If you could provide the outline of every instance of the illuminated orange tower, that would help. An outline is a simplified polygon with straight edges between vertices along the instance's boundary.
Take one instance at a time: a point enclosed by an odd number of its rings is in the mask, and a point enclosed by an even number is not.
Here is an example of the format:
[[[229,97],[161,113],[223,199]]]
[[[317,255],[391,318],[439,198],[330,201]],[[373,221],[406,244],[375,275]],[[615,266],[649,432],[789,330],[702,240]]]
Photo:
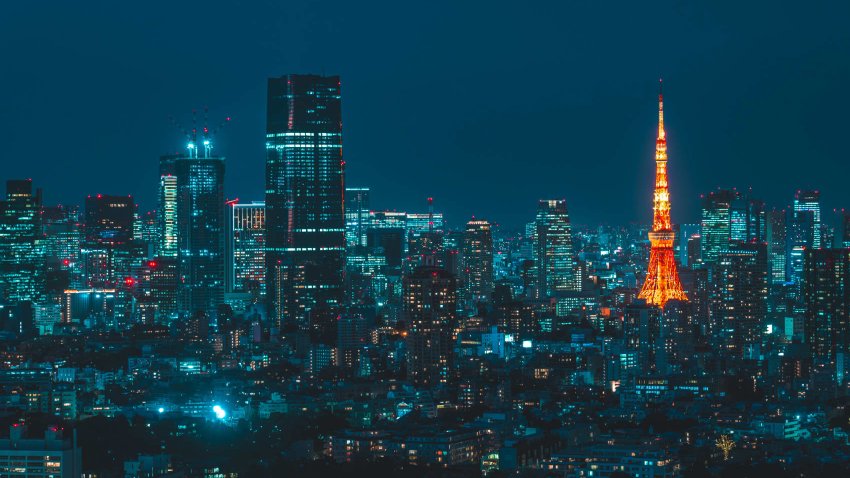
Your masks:
[[[663,92],[661,88],[661,80],[659,80],[659,111],[658,134],[656,144],[656,174],[654,196],[654,214],[652,230],[648,234],[651,245],[650,257],[646,279],[638,297],[647,301],[647,303],[662,307],[670,300],[687,300],[679,278],[673,248],[674,235],[671,224],[667,166],[666,138],[663,119]]]

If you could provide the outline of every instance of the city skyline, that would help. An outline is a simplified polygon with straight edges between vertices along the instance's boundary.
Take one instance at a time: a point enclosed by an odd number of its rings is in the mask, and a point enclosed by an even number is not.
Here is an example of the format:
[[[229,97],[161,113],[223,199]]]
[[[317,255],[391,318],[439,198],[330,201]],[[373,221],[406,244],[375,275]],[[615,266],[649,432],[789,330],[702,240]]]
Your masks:
[[[708,25],[699,18],[719,16],[724,7],[658,6],[634,13],[639,17],[657,14],[669,37],[654,32],[624,50],[635,54],[629,59],[606,38],[607,30],[587,32],[567,14],[601,16],[594,7],[553,7],[551,11],[520,11],[521,18],[545,27],[524,36],[508,36],[518,43],[510,46],[492,27],[482,27],[478,41],[462,43],[462,24],[472,13],[461,9],[455,19],[438,19],[435,25],[446,29],[446,39],[433,46],[389,24],[375,31],[398,37],[398,46],[388,46],[372,38],[340,43],[331,41],[350,37],[359,14],[344,5],[321,7],[298,5],[284,21],[296,27],[288,38],[304,51],[294,59],[282,51],[272,19],[240,39],[209,38],[217,53],[186,54],[194,43],[180,41],[184,32],[176,28],[175,52],[151,57],[164,40],[138,41],[134,34],[147,38],[150,30],[137,19],[123,17],[129,32],[82,17],[80,23],[93,22],[91,30],[57,50],[49,37],[34,38],[10,24],[0,34],[24,40],[11,59],[23,67],[19,76],[0,78],[0,87],[21,94],[6,99],[0,135],[10,157],[34,157],[40,161],[13,161],[6,177],[31,177],[46,190],[46,203],[80,204],[87,194],[132,194],[146,211],[156,206],[155,192],[148,184],[161,154],[183,150],[183,135],[167,118],[174,115],[184,126],[191,123],[191,109],[209,106],[212,125],[229,115],[234,119],[215,139],[216,152],[239,164],[239,174],[228,174],[225,195],[245,201],[262,200],[264,151],[262,147],[264,79],[291,71],[340,73],[342,81],[348,185],[370,187],[374,209],[423,210],[428,196],[454,227],[474,216],[517,228],[533,213],[537,199],[566,198],[575,224],[649,222],[647,197],[651,189],[651,93],[656,77],[664,75],[671,104],[670,154],[679,162],[671,177],[677,204],[672,220],[680,224],[697,222],[701,194],[722,187],[753,188],[755,194],[776,207],[789,205],[796,188],[821,189],[825,212],[849,202],[837,176],[817,174],[816,170],[840,167],[844,153],[839,138],[844,126],[839,114],[850,100],[842,87],[849,73],[842,61],[848,34],[831,22],[842,15],[823,15],[825,8],[767,12],[760,34],[750,31],[743,20],[757,14],[752,7],[735,8],[735,18]],[[46,150],[31,150],[42,130],[33,111],[50,111],[52,118],[74,118],[48,136],[63,149],[58,161]],[[503,50],[512,58],[541,41],[552,63],[528,59],[511,66],[492,66],[495,53]],[[553,23],[560,18],[600,43],[583,49],[553,40],[574,38]],[[329,40],[311,44],[298,18],[322,18]],[[57,89],[45,78],[43,62],[80,71]],[[242,69],[224,71],[218,61],[249,43],[256,53],[241,60]],[[373,64],[366,53],[373,50],[393,54],[402,61],[399,72]],[[824,24],[802,35],[784,35],[799,19],[814,15]],[[452,81],[442,80],[428,63],[405,61],[407,48],[437,62],[437,70],[451,74]],[[195,78],[188,70],[210,66],[223,80]],[[681,42],[705,54],[705,65],[686,59]],[[404,177],[432,172],[428,180],[401,189]],[[505,24],[507,13],[496,7],[484,14],[498,25]],[[504,95],[504,84],[529,81],[520,94]],[[515,168],[519,161],[553,172],[544,176]],[[115,102],[119,77],[123,86],[140,93]],[[112,35],[123,50],[116,56],[100,35]],[[593,68],[574,75],[571,61],[589,61]],[[542,87],[521,71],[538,71],[550,86]],[[62,174],[47,174],[70,161],[81,167]],[[209,10],[195,13],[203,18],[221,13],[221,5],[211,4]],[[625,75],[599,62],[601,58],[630,69]],[[817,76],[806,75],[816,61],[825,70]],[[815,168],[794,170],[800,156]],[[520,139],[532,134],[551,139],[529,143]],[[146,59],[144,72],[132,66],[132,59]],[[451,166],[458,174],[447,176],[435,172]],[[459,184],[460,177],[480,178],[472,184]],[[21,15],[33,15],[26,6],[15,5]],[[56,96],[65,87],[80,94]],[[152,24],[166,26],[174,20],[156,20]],[[787,181],[785,171],[794,171],[794,182]],[[73,18],[87,11],[66,11]],[[20,101],[35,101],[31,110]],[[162,93],[149,98],[153,87]],[[120,164],[111,158],[120,151]]]
[[[372,11],[355,2],[148,3],[141,6],[95,0],[78,4],[47,0],[36,7],[15,3],[0,18],[6,75],[0,75],[0,157],[4,157],[0,203],[0,477],[236,478],[362,476],[507,478],[657,478],[850,476],[850,208],[844,145],[850,81],[850,6],[645,4],[397,3]]]

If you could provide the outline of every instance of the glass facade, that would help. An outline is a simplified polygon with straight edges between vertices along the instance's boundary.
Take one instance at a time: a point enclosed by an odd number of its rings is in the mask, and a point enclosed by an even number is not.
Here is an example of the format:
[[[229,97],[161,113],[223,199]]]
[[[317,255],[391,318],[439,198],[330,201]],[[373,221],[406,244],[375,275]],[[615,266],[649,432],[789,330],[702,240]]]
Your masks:
[[[212,312],[218,305],[222,304],[225,284],[225,201],[223,188],[224,176],[224,157],[208,157],[200,158],[190,155],[177,158],[174,164],[177,181],[177,229],[178,261],[178,308],[181,313]]]
[[[576,291],[580,290],[580,279],[577,274],[573,258],[572,238],[570,221],[565,200],[541,200],[538,204],[535,223],[535,237],[534,257],[537,273],[537,298],[551,297],[559,292]]]
[[[266,224],[267,238],[266,261],[269,304],[276,322],[288,322],[306,326],[312,309],[336,308],[342,302],[346,227],[344,213],[344,163],[342,155],[342,129],[340,83],[339,76],[287,75],[268,79],[266,147],[267,151],[266,174]]]
[[[228,292],[251,292],[261,295],[265,295],[265,202],[253,202],[244,204],[231,204],[229,239]]]
[[[43,289],[43,267],[44,255],[43,244],[41,240],[42,228],[40,211],[41,207],[41,198],[39,193],[33,194],[32,181],[28,180],[8,180],[6,187],[6,199],[0,202],[0,296],[5,301],[11,303],[36,300]]]

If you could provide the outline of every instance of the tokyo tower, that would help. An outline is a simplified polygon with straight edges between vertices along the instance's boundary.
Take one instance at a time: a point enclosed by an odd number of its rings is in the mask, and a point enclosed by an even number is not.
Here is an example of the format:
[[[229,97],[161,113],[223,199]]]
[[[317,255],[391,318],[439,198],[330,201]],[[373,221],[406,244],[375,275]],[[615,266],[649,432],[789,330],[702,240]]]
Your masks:
[[[674,235],[671,224],[669,190],[668,186],[666,140],[663,117],[663,92],[661,88],[661,80],[659,80],[659,110],[658,133],[656,144],[656,173],[654,195],[654,213],[652,230],[648,234],[651,245],[650,257],[646,279],[637,298],[645,299],[647,303],[662,307],[670,300],[687,300],[680,281],[675,260],[673,248]]]

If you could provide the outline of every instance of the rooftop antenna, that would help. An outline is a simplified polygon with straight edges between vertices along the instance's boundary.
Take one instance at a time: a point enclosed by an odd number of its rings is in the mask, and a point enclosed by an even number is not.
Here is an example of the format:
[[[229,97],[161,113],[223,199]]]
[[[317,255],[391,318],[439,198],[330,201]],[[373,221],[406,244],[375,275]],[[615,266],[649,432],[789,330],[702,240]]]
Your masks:
[[[434,221],[433,198],[434,197],[428,197],[427,200],[428,206],[429,220],[428,224],[429,230],[429,234],[433,234],[434,222]]]

